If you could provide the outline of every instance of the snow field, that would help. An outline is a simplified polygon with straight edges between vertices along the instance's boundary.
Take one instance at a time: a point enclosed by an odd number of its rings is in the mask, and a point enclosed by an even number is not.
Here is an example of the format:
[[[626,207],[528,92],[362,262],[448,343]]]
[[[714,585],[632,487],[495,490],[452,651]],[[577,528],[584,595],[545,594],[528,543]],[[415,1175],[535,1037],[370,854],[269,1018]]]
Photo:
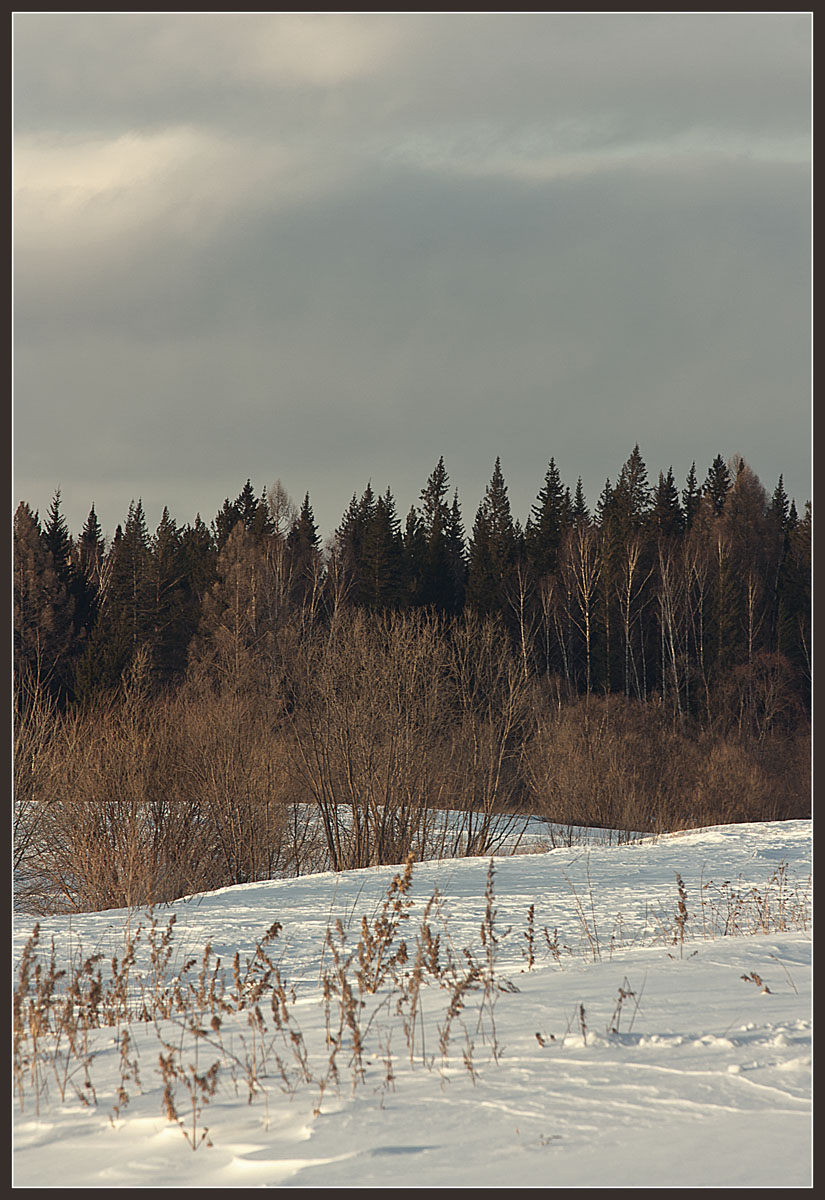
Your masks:
[[[268,991],[260,1001],[264,1029],[245,1010],[223,1013],[218,1031],[208,1027],[209,1008],[201,1004],[201,1037],[182,1013],[127,1025],[132,1044],[125,1069],[117,1028],[92,1029],[87,1044],[96,1103],[83,1107],[68,1086],[62,1103],[53,1043],[38,1098],[27,1084],[14,1119],[14,1173],[17,1186],[398,1186],[764,1186],[809,1186],[811,1175],[811,974],[809,821],[712,829],[622,846],[573,847],[494,860],[493,921],[483,944],[489,862],[481,859],[415,864],[407,909],[385,958],[405,939],[410,957],[395,967],[401,988],[387,979],[373,996],[355,988],[356,958],[346,972],[357,1005],[354,1026],[346,1024],[340,994],[324,1005],[320,980],[334,964],[324,936],[339,918],[346,940],[332,939],[342,955],[357,951],[363,915],[376,931],[396,867],[253,884],[188,898],[155,913],[159,933],[173,913],[169,975],[196,957],[188,978],[196,985],[205,943],[229,974],[236,949],[242,969],[275,919],[283,926],[266,948],[283,981],[288,1020],[279,1031]],[[451,1020],[446,1057],[440,1045],[454,991],[432,980],[420,987],[410,1063],[410,982],[422,914],[436,886],[443,897],[443,919],[430,922],[446,962],[450,943],[457,972],[470,949],[481,972]],[[111,912],[41,920],[41,949],[55,945],[57,960],[94,952],[122,955],[125,938],[147,914]],[[180,1071],[170,1084],[181,1125],[164,1114],[164,1076],[158,1056],[171,1054]],[[327,1022],[338,1042],[338,1082],[320,1086],[330,1063]],[[19,963],[33,921],[18,917],[14,952]],[[496,934],[494,982],[484,987],[490,928]],[[191,1082],[220,1062],[212,1096]],[[145,932],[133,975],[150,974]],[[362,1074],[353,1066],[354,1028],[363,1039]],[[677,874],[683,883],[687,916],[680,928]],[[727,923],[751,936],[720,936]],[[532,967],[527,912],[533,906]]]

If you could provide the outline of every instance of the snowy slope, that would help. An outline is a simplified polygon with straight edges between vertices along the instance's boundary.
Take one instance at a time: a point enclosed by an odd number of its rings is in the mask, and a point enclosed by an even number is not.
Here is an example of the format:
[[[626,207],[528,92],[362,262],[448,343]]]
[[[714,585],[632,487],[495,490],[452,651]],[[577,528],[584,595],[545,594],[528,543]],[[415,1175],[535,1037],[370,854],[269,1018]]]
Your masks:
[[[267,948],[288,991],[289,1031],[300,1031],[303,1068],[276,1027],[268,993],[260,1005],[264,1029],[246,1011],[226,1012],[217,1033],[202,1020],[203,1036],[195,1037],[180,1013],[149,1024],[131,1021],[131,1067],[124,1069],[115,1028],[91,1030],[88,1048],[95,1103],[83,1108],[67,1084],[60,1044],[43,1070],[39,1092],[26,1076],[14,1120],[14,1179],[16,1186],[422,1186],[811,1186],[811,1054],[810,822],[720,827],[623,845],[564,848],[494,860],[495,989],[482,987],[488,948],[481,940],[490,862],[480,859],[415,864],[408,907],[395,941],[405,937],[411,958],[395,970],[408,981],[424,909],[436,886],[443,900],[427,919],[441,938],[441,960],[466,965],[465,946],[483,970],[450,1025],[446,1056],[440,1047],[452,993],[433,980],[421,988],[412,1045],[403,1025],[410,1012],[388,979],[375,995],[355,993],[364,1078],[353,1068],[353,1029],[342,1025],[337,1081],[320,1090],[330,1057],[320,979],[334,965],[324,937],[339,918],[346,940],[332,936],[342,956],[355,951],[364,915],[373,931],[394,867],[252,884],[186,898],[155,913],[157,938],[172,914],[169,974],[196,957],[190,976],[195,982],[206,942],[227,972],[237,949],[242,968],[274,920],[283,927]],[[143,923],[133,980],[149,980],[147,914],[109,912],[41,920],[40,954],[54,939],[58,963],[99,952],[122,958],[125,937]],[[218,1064],[214,1094],[195,1111],[181,1075],[172,1093],[183,1127],[164,1116],[160,1055],[172,1047],[183,1072]],[[18,962],[34,921],[17,917],[14,951]],[[251,1103],[249,1063],[259,1070]],[[129,1098],[114,1116],[122,1081]],[[90,1094],[75,1065],[77,1090]]]

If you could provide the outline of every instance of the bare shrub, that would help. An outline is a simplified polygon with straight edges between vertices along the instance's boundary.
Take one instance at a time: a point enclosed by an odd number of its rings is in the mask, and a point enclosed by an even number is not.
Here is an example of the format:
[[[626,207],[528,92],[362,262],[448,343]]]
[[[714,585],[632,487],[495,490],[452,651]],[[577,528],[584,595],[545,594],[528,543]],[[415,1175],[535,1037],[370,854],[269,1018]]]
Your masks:
[[[329,632],[317,631],[299,645],[293,670],[294,708],[291,714],[293,768],[316,803],[334,870],[403,861],[412,850],[417,858],[424,857],[433,831],[432,813],[439,803],[441,786],[436,769],[446,710],[445,648],[436,618],[421,614],[378,616],[357,611],[340,613]]]
[[[527,799],[524,783],[524,759],[533,731],[533,685],[509,647],[503,628],[492,620],[483,620],[470,614],[451,630],[449,668],[452,708],[449,736],[449,787],[447,801],[453,811],[461,814],[452,838],[445,848],[450,854],[485,855],[498,848],[511,833]]]
[[[554,823],[588,825],[626,831],[659,832],[703,825],[806,817],[810,810],[809,738],[779,733],[755,738],[709,730],[694,730],[674,722],[663,705],[615,696],[584,699],[564,707],[547,702],[540,708],[536,738],[527,747],[527,776],[534,808]]]

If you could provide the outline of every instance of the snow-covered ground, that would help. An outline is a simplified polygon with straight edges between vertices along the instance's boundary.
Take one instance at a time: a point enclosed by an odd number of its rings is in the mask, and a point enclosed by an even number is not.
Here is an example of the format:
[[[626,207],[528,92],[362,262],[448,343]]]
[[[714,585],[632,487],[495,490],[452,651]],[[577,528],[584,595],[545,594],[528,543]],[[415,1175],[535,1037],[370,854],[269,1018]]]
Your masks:
[[[373,995],[356,983],[363,916],[373,936],[395,867],[252,884],[187,898],[155,911],[156,960],[168,951],[167,979],[192,959],[189,1011],[90,1031],[84,1057],[66,1055],[66,1037],[41,1043],[39,1089],[31,1080],[31,1040],[22,1045],[22,1099],[15,1089],[14,1176],[15,1186],[194,1187],[811,1186],[811,822],[785,822],[722,827],[618,845],[584,844],[494,859],[494,926],[486,918],[489,859],[416,863],[395,940],[382,956],[385,966],[404,938],[408,953]],[[152,993],[148,914],[111,912],[41,920],[39,949],[44,970],[54,941],[57,966],[100,952],[104,983],[109,962],[142,923],[130,985],[132,995]],[[241,974],[274,921],[283,927],[264,948],[284,984],[280,1031],[269,991],[244,1009],[233,1008],[232,958],[238,950]],[[412,980],[426,906],[437,887],[441,899],[426,916],[443,967],[453,961],[452,987],[425,974],[414,1022]],[[212,973],[219,955],[227,983],[219,1027],[198,980],[206,943]],[[354,954],[345,978],[354,990],[348,1024],[327,930],[342,960]],[[14,924],[16,969],[35,920],[18,913]],[[161,1054],[167,1059],[166,1084],[182,1125],[165,1115]],[[477,968],[474,985],[454,1001],[461,972],[471,973],[465,947]],[[362,1040],[362,1078],[352,1055],[357,1034]],[[338,1084],[329,1078],[329,1060],[337,1044]],[[121,1055],[124,1028],[132,1040]]]

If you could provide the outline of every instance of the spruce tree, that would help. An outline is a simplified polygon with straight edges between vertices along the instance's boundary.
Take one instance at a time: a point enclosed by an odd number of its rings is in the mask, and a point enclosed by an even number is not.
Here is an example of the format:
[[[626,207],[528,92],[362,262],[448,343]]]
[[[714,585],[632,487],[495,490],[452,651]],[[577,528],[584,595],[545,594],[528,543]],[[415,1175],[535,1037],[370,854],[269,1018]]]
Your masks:
[[[530,513],[525,531],[525,549],[527,560],[536,579],[554,573],[557,567],[559,549],[567,525],[566,498],[555,460],[551,457],[545,477],[544,484]]]
[[[378,497],[365,524],[360,565],[361,600],[367,607],[377,610],[398,609],[402,602],[404,587],[403,569],[404,565],[403,547],[399,523],[392,494],[389,487],[384,495]]]
[[[72,577],[72,541],[64,517],[60,510],[61,492],[59,487],[54,494],[43,529],[43,541],[52,556],[54,567],[58,578],[67,590],[71,589]]]
[[[195,632],[195,619],[199,614],[191,602],[191,593],[187,559],[183,551],[181,535],[165,506],[151,548],[151,560],[149,568],[149,579],[151,591],[151,627],[148,638],[152,659],[152,672],[155,680],[164,684],[185,670],[189,643]]]
[[[577,482],[571,513],[572,519],[572,523],[589,522],[590,518],[590,513],[585,500],[581,477],[579,476]]]
[[[507,612],[506,589],[517,559],[518,541],[500,461],[497,457],[491,479],[477,513],[470,545],[467,584],[467,603],[483,615]]]
[[[406,597],[409,605],[416,607],[424,604],[426,567],[427,543],[421,516],[413,504],[407,515],[402,535],[404,559],[404,572]]]
[[[698,486],[695,463],[694,461],[686,478],[686,485],[682,493],[682,507],[684,518],[685,529],[688,530],[692,527],[694,519],[698,511],[701,500],[701,492]]]
[[[151,548],[141,499],[130,504],[125,528],[118,527],[104,567],[106,585],[102,594],[99,615],[87,647],[78,665],[77,673],[79,690],[87,699],[99,690],[116,686],[142,646],[149,646],[154,624],[154,602],[151,575]]]
[[[449,480],[442,455],[421,493],[420,527],[423,538],[419,577],[417,603],[430,606],[441,612],[458,612],[462,605],[463,581],[459,570],[454,515],[447,501]],[[454,506],[458,503],[456,494]]]
[[[448,610],[456,615],[464,609],[467,569],[466,542],[457,489],[456,488],[451,508],[447,533],[447,570],[450,583],[449,596],[450,605]]]
[[[650,517],[651,525],[658,535],[667,538],[677,537],[683,532],[685,521],[673,475],[672,466],[665,477],[660,470],[657,485],[654,491]]]
[[[233,528],[242,519],[235,504],[226,498],[222,507],[215,517],[213,524],[213,538],[217,554],[222,550]]]
[[[317,592],[321,581],[321,568],[320,539],[308,491],[289,531],[286,544],[292,582],[292,602],[302,606],[309,597]]]
[[[105,542],[93,503],[76,545],[73,549],[73,564],[71,589],[75,604],[74,622],[75,630],[75,654],[80,655],[85,648],[97,618],[102,582],[102,571],[105,549]]]
[[[613,494],[616,517],[624,530],[639,529],[644,525],[650,506],[651,491],[647,479],[647,470],[637,443],[620,472]]]
[[[37,514],[32,512],[28,505],[21,503],[15,512],[13,534],[13,643],[16,680],[29,686],[44,686],[53,698],[63,701],[71,694],[72,674],[70,660],[73,631],[73,602],[66,586],[58,576],[53,556],[42,535]]]
[[[716,516],[720,516],[724,508],[731,485],[731,477],[727,466],[721,455],[717,455],[709,469],[708,474],[702,488],[703,494],[709,498]]]

